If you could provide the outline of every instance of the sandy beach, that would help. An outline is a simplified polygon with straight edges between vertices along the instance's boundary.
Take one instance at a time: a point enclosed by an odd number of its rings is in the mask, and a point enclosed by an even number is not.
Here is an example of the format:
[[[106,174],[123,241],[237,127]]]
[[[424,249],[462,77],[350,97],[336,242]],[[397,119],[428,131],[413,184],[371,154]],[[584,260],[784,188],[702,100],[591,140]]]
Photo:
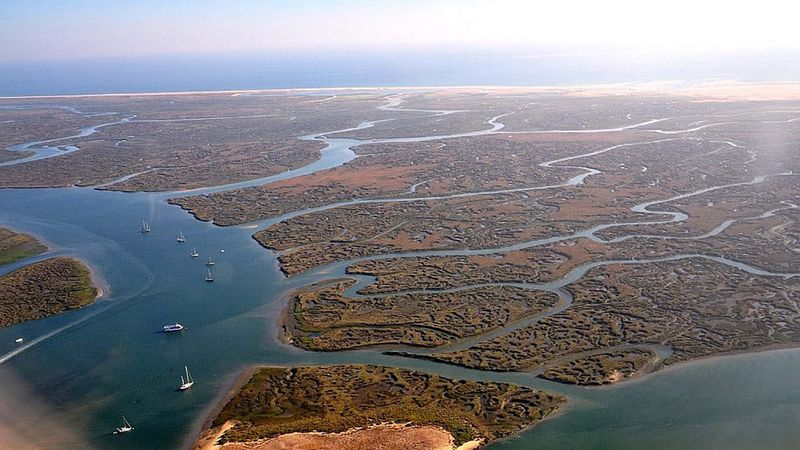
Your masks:
[[[351,87],[288,88],[244,90],[174,91],[156,92],[135,92],[18,96],[0,96],[0,100],[5,99],[48,99],[71,98],[181,96],[204,95],[229,95],[234,96],[259,94],[280,95],[305,94],[319,92],[340,92],[344,93],[363,91],[379,92],[386,91],[429,91],[446,90],[464,92],[544,92],[561,93],[569,95],[614,95],[675,93],[693,97],[710,97],[716,99],[747,101],[790,100],[800,99],[800,85],[795,82],[747,82],[731,80],[709,80],[690,83],[684,80],[662,80],[664,81],[580,84],[557,86],[544,85],[516,86],[490,85],[422,86],[373,86]]]
[[[197,450],[359,450],[471,450],[480,447],[481,441],[477,440],[468,442],[456,447],[452,435],[442,428],[433,426],[413,426],[405,424],[382,424],[364,428],[359,428],[340,433],[289,433],[265,440],[251,442],[216,444],[217,440],[235,424],[229,421],[222,426],[206,431],[193,448]]]

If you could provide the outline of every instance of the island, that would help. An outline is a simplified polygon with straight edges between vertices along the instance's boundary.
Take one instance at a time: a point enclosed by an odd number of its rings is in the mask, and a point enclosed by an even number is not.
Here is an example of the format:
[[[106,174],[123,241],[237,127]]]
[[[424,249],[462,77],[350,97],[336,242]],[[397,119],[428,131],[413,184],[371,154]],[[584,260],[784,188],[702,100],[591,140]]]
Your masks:
[[[16,232],[8,228],[0,227],[0,266],[7,264],[45,252],[47,248],[46,246],[31,236],[27,234]]]
[[[79,260],[69,257],[54,257],[30,264],[0,277],[0,327],[9,326],[62,313],[89,305],[102,293],[92,282],[90,269]]]
[[[258,368],[225,405],[196,448],[209,448],[219,441],[222,449],[249,448],[263,450],[289,448],[298,449],[335,448],[344,450],[369,448],[370,442],[380,442],[385,449],[425,448],[430,449],[465,449],[474,448],[532,426],[556,412],[564,403],[564,397],[513,384],[456,380],[413,370],[365,365],[341,365],[343,366],[275,367]]]

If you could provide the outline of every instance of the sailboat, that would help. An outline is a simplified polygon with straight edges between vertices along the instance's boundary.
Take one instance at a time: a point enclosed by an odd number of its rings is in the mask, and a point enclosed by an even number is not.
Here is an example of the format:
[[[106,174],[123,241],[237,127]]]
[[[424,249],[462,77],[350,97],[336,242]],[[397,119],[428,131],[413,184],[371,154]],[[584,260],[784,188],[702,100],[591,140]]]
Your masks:
[[[193,386],[194,382],[188,370],[188,366],[185,366],[185,379],[183,375],[181,375],[181,385],[179,386],[179,390],[182,391],[187,390]]]
[[[211,271],[211,269],[208,269],[207,277],[205,279],[206,282],[213,282],[214,280],[213,275]]]
[[[214,263],[209,255],[209,257],[208,260],[206,264],[206,266],[211,266],[215,265],[215,261]]]
[[[199,255],[199,254],[196,249],[196,247],[194,247],[192,252],[191,255],[192,258],[198,257]]]
[[[124,424],[122,427],[117,427],[113,433],[113,434],[117,434],[126,433],[134,430],[134,429],[128,420],[123,416],[123,420]]]
[[[185,242],[185,238],[181,231],[179,231],[179,234],[176,240],[177,240],[177,242],[181,243]]]
[[[151,231],[150,226],[146,220],[143,220],[142,223],[141,233],[148,233]]]

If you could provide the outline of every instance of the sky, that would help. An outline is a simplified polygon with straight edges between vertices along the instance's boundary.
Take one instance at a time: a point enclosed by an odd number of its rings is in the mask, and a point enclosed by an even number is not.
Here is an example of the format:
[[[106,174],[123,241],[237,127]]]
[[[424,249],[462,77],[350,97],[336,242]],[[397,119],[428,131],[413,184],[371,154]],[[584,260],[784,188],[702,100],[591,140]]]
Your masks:
[[[367,51],[406,51],[456,49],[512,49],[520,57],[538,57],[543,49],[591,48],[614,53],[648,52],[669,55],[771,51],[800,51],[800,42],[795,23],[800,14],[800,2],[763,0],[759,1],[672,0],[668,1],[554,1],[392,0],[188,1],[176,0],[92,1],[46,0],[28,1],[0,0],[0,63],[31,62],[122,57],[239,53],[313,53]]]

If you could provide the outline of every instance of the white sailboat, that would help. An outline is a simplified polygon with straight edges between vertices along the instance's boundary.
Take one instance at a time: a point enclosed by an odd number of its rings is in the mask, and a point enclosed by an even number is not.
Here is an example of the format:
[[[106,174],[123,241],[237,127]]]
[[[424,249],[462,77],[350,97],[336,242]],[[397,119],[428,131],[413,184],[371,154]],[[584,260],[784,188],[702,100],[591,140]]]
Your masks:
[[[214,280],[213,275],[211,269],[208,269],[207,277],[205,279],[206,282],[213,282]]]
[[[177,242],[181,243],[185,242],[185,238],[182,232],[180,231],[179,230],[179,234],[176,240],[177,240]]]
[[[199,254],[196,249],[196,247],[194,247],[192,252],[191,255],[192,258],[198,257],[199,255]]]
[[[113,433],[113,434],[117,434],[126,433],[134,430],[134,429],[127,419],[123,416],[123,420],[124,424],[122,427],[117,427]]]
[[[213,262],[211,257],[209,256],[208,260],[206,264],[206,266],[211,266],[215,265],[215,262]]]
[[[146,220],[143,220],[142,223],[141,233],[148,233],[151,231],[150,226]]]
[[[179,386],[179,390],[184,391],[190,389],[194,383],[194,381],[189,372],[187,366],[185,366],[185,379],[183,375],[181,375],[181,385]]]

